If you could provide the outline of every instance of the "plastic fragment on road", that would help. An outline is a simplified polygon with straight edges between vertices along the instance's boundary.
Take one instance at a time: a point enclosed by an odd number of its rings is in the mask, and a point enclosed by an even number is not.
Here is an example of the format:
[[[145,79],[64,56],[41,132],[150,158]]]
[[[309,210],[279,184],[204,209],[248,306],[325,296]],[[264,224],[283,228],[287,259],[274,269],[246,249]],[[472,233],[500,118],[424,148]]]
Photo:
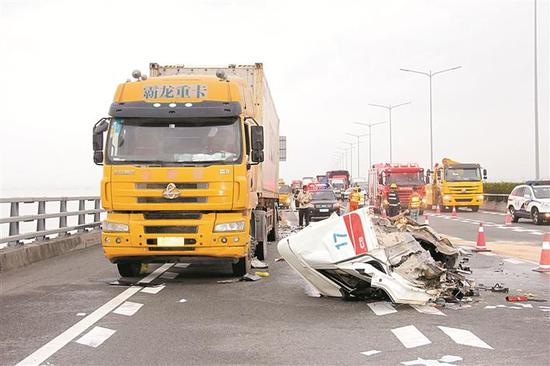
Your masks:
[[[362,355],[369,356],[374,355],[380,353],[381,353],[381,351],[375,350],[368,350],[370,351],[361,352]]]
[[[257,281],[261,279],[261,277],[257,275],[253,274],[247,273],[239,280],[244,281]]]
[[[269,272],[261,271],[256,271],[255,274],[256,275],[260,277],[268,277],[270,276]]]
[[[348,298],[389,299],[395,303],[423,305],[441,298],[458,301],[467,296],[472,296],[473,285],[459,271],[459,252],[448,239],[442,237],[429,226],[421,225],[403,216],[387,219],[369,213],[368,209],[361,209],[342,216],[334,215],[327,219],[310,226],[279,241],[278,250],[287,263],[324,296]]]

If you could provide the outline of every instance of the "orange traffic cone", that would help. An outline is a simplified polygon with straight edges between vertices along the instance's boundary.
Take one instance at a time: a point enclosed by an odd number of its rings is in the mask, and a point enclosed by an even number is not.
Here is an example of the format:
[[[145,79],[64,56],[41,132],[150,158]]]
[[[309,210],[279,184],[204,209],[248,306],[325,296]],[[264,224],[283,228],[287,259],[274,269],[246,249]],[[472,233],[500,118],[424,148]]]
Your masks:
[[[439,205],[437,205],[436,208],[436,213],[439,214],[441,213],[441,209]]]
[[[426,215],[424,215],[424,223],[425,225],[429,225],[429,223],[428,216]]]
[[[485,236],[484,232],[483,225],[484,224],[480,223],[478,231],[477,241],[476,246],[477,247],[472,250],[475,252],[489,252],[492,251],[488,249],[486,245]]]
[[[510,226],[512,223],[512,216],[508,211],[505,216],[505,224],[506,226]]]
[[[452,213],[451,212],[451,217],[455,218],[458,217],[456,209],[456,206],[453,206]]]
[[[546,233],[543,237],[542,249],[539,263],[539,267],[532,270],[539,272],[550,272],[550,235]]]

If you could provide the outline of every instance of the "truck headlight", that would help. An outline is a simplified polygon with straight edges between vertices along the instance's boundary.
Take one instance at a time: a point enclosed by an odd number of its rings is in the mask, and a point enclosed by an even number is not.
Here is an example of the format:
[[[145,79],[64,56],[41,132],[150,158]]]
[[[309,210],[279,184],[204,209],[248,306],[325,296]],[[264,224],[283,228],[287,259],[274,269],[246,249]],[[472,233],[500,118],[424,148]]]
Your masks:
[[[126,224],[111,222],[107,221],[103,221],[102,226],[102,230],[105,232],[128,232],[130,227]]]
[[[449,201],[451,200],[451,196],[449,195],[444,195],[443,198],[445,201]]]
[[[232,222],[216,224],[214,228],[214,232],[227,232],[240,231],[244,231],[245,226],[245,222],[243,221],[238,221],[236,222]]]
[[[484,197],[484,195],[478,195],[477,198],[477,200],[482,201],[483,201]]]
[[[426,204],[427,203],[427,199],[425,198],[426,197],[422,198],[422,203]]]

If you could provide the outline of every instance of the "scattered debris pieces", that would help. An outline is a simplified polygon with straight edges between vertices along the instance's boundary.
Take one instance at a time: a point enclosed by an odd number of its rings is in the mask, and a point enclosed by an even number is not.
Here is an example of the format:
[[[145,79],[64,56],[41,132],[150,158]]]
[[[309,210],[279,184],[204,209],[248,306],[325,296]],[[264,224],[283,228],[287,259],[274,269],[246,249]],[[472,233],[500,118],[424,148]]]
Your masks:
[[[254,274],[248,273],[241,277],[228,279],[224,280],[218,280],[217,283],[223,284],[241,282],[243,281],[248,282],[257,281],[261,279],[261,278],[258,274],[257,276],[257,271],[256,274]],[[268,273],[266,272],[259,272],[261,273]]]
[[[502,284],[497,282],[494,286],[491,287],[481,284],[476,288],[478,289],[492,291],[492,292],[507,293],[509,292],[509,288],[508,287],[504,287]]]
[[[279,241],[278,249],[283,258],[324,296],[361,299],[388,298],[394,303],[415,304],[421,305],[441,299],[452,302],[468,302],[475,295],[473,282],[464,277],[465,273],[471,273],[470,268],[464,265],[468,260],[461,260],[459,252],[448,239],[441,236],[428,226],[419,224],[402,214],[392,218],[385,218],[369,213],[368,209],[362,209],[342,216],[334,215],[327,219],[305,228]]]
[[[270,276],[269,272],[261,271],[256,271],[255,274],[256,275],[260,277],[268,277]]]
[[[274,260],[276,262],[284,261],[286,260],[282,257],[279,257]]]

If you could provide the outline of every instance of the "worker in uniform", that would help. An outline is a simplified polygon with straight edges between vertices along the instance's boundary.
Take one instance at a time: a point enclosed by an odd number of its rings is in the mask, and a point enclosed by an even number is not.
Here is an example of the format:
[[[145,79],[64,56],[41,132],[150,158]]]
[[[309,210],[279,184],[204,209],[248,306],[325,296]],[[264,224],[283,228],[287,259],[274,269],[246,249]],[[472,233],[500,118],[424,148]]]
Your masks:
[[[388,213],[389,217],[393,217],[398,215],[400,212],[400,200],[398,194],[398,188],[396,183],[392,183],[390,186],[390,191],[389,191],[387,199],[389,208]]]
[[[298,203],[299,217],[299,226],[303,228],[305,219],[305,225],[308,226],[310,221],[311,207],[312,207],[311,203],[312,197],[310,192],[308,192],[308,188],[305,184],[302,191],[298,195],[297,199]]]
[[[410,212],[410,216],[414,221],[418,221],[419,214],[421,202],[421,197],[416,190],[417,189],[413,189],[413,192],[410,199],[409,208]]]
[[[355,187],[352,191],[349,196],[349,212],[354,211],[358,209],[359,203],[361,199],[361,197],[359,191],[359,187]]]

